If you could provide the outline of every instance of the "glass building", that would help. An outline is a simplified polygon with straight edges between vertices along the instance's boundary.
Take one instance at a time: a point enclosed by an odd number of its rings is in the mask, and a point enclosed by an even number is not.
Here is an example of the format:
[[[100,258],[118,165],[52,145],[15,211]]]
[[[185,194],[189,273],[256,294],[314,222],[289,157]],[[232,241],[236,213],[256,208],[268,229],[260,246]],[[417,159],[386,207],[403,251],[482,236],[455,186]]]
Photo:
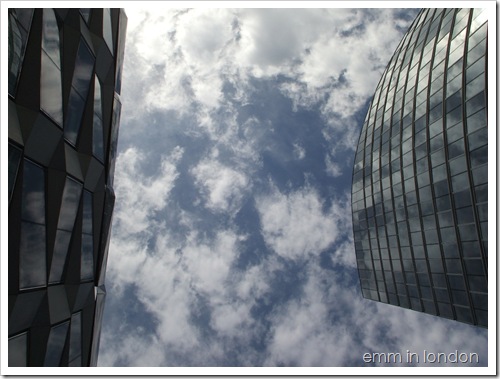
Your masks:
[[[370,106],[360,135],[353,172],[352,205],[355,248],[362,293],[365,298],[467,323],[487,327],[488,218],[487,97],[487,14],[481,9],[424,9],[419,14],[400,43],[379,83]]]
[[[9,199],[8,234],[8,366],[96,366],[105,293],[104,285],[109,235],[114,204],[113,177],[121,106],[120,99],[121,75],[127,19],[122,9],[8,9],[8,195]]]

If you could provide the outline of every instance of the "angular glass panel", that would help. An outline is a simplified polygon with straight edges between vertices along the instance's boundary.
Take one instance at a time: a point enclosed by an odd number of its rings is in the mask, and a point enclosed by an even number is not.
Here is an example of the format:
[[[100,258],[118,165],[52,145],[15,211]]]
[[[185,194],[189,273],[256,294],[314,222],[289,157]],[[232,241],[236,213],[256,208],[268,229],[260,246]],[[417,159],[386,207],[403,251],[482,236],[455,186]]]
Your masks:
[[[21,227],[21,238],[19,254],[19,282],[20,288],[26,288],[46,285],[46,243],[45,226],[28,222],[22,222]]]
[[[104,150],[103,135],[103,131],[102,120],[94,113],[93,122],[93,142],[92,147],[93,151],[93,155],[102,162],[104,162]]]
[[[94,327],[92,333],[92,341],[90,363],[91,366],[96,366],[99,349],[99,342],[101,331],[105,301],[106,293],[104,286],[100,286],[96,288],[96,299],[95,318]]]
[[[66,230],[72,232],[77,212],[83,185],[80,183],[68,177],[66,179],[63,195],[59,217],[58,225],[58,229]]]
[[[42,40],[42,48],[58,68],[61,68],[60,53],[59,30],[56,18],[53,9],[44,9],[43,12]]]
[[[67,336],[69,321],[67,321],[59,325],[52,327],[50,333],[47,345],[47,349],[44,362],[44,366],[51,367],[59,366],[60,364],[62,354]]]
[[[40,107],[59,125],[63,125],[62,96],[61,72],[55,64],[44,51],[42,50],[40,94]]]
[[[27,367],[27,332],[9,338],[8,349],[8,367]]]
[[[83,39],[80,39],[75,65],[67,110],[64,127],[65,137],[74,144],[76,144],[82,120],[83,113],[85,106],[85,102],[87,98],[95,60],[92,54]]]
[[[8,157],[8,161],[9,165],[8,168],[9,174],[8,179],[9,201],[9,203],[11,198],[13,189],[16,181],[19,165],[21,157],[21,150],[13,145],[9,143]]]
[[[24,164],[23,184],[22,195],[22,210],[21,216],[23,220],[29,221],[41,224],[45,224],[45,177],[44,170],[39,166],[25,159]]]
[[[81,311],[72,315],[71,320],[70,335],[69,358],[69,366],[81,366]]]
[[[23,42],[22,35],[15,16],[14,15],[15,10],[9,9],[8,50],[9,84],[8,88],[9,94],[14,95],[21,64],[23,49]]]
[[[82,243],[81,264],[81,268],[80,272],[81,276],[81,280],[86,280],[93,279],[94,275],[93,274],[94,270],[93,268],[94,264],[93,247],[93,236],[88,234],[82,234]]]
[[[105,8],[103,11],[103,37],[106,43],[107,44],[112,55],[114,55],[113,39],[112,34],[111,12],[109,8]]]
[[[94,112],[98,117],[102,119],[102,98],[100,82],[97,76],[98,75],[95,75],[94,80]]]
[[[71,232],[66,231],[62,230],[57,230],[53,254],[52,257],[51,268],[49,278],[49,283],[56,283],[61,282],[65,264],[70,242],[71,238]]]
[[[93,142],[92,146],[93,150],[93,154],[101,161],[104,162],[104,144],[103,135],[102,114],[101,91],[99,80],[97,76],[95,76],[94,105],[93,130]]]
[[[69,99],[68,106],[66,113],[64,132],[65,137],[72,143],[76,144],[82,120],[83,112],[84,112],[85,102],[82,98],[76,91],[74,88],[71,88]]]
[[[87,24],[88,24],[89,20],[90,20],[91,10],[90,8],[81,8],[80,11],[81,14]]]
[[[95,58],[93,56],[90,50],[82,38],[80,41],[75,64],[75,69],[73,74],[72,85],[81,96],[85,99],[87,98],[89,88],[93,70]]]
[[[108,184],[113,187],[114,178],[115,162],[116,158],[117,144],[119,128],[118,127],[120,122],[121,110],[121,103],[119,99],[119,96],[115,94],[113,106],[113,110],[111,130],[111,140],[109,144],[110,148],[109,153],[109,159]]]
[[[93,213],[92,202],[93,198],[92,193],[86,190],[84,191],[83,200],[83,217],[82,232],[85,234],[91,234],[93,233],[93,229],[92,225],[93,221]]]

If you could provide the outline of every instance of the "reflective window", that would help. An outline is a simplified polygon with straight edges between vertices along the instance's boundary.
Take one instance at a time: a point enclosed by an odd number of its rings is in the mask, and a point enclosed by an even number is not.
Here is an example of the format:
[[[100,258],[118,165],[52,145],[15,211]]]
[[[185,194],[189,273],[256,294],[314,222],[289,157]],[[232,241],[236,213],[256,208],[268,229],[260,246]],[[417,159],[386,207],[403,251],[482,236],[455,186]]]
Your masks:
[[[16,336],[9,338],[8,343],[8,367],[27,367],[27,331]]]
[[[80,200],[82,188],[82,184],[77,182],[67,176],[66,180],[59,214],[58,227],[52,260],[49,281],[52,283],[61,281],[72,232]]]
[[[480,130],[469,135],[468,139],[469,145],[470,150],[474,150],[481,147],[486,145],[488,141],[488,137],[487,128],[486,130],[485,128]]]
[[[80,367],[82,365],[81,358],[81,328],[82,330],[81,321],[81,311],[72,315],[71,320],[70,335],[69,358],[69,366],[76,366]]]
[[[41,71],[40,96],[40,106],[54,121],[60,125],[63,123],[62,98],[61,72],[60,70],[61,64],[59,38],[59,31],[56,18],[53,10],[44,8],[43,13],[42,42]]]
[[[118,135],[118,126],[120,122],[121,110],[121,103],[119,99],[119,96],[115,94],[113,106],[113,110],[111,130],[111,140],[109,144],[109,161],[108,184],[113,185],[114,172],[116,156]]]
[[[45,259],[46,261],[45,236],[45,174],[43,169],[37,165],[25,160],[24,165],[22,196],[22,204],[21,217],[23,221],[21,225],[20,262],[19,272],[20,274],[20,287],[23,288],[45,285],[46,281]]]
[[[483,57],[466,69],[466,82],[468,83],[470,82],[481,74],[485,72],[485,57]]]
[[[52,326],[50,333],[47,345],[47,349],[44,362],[44,366],[48,366],[52,367],[60,365],[62,353],[63,351],[66,339],[69,322],[65,322],[61,324],[53,327]]]
[[[89,8],[81,8],[80,11],[81,14],[87,24],[89,23],[91,12],[92,10]]]
[[[64,129],[66,138],[75,145],[77,140],[77,139],[82,120],[81,121],[92,77],[94,62],[94,57],[84,41],[81,38],[80,41],[75,63],[75,68],[73,73],[72,84],[66,116]]]
[[[62,230],[58,230],[56,236],[52,258],[50,275],[49,280],[50,283],[61,282],[66,258],[69,248],[71,237],[71,232],[66,231]]]
[[[106,43],[107,44],[112,55],[114,55],[113,41],[112,32],[112,28],[111,13],[109,8],[105,8],[103,11],[103,36]]]
[[[9,162],[8,168],[9,174],[8,179],[9,199],[9,203],[11,198],[13,189],[16,181],[19,165],[21,157],[21,150],[13,145],[9,143],[8,158],[8,164]]]
[[[94,81],[95,85],[94,94],[94,106],[93,129],[93,143],[92,145],[93,149],[93,153],[102,163],[104,160],[104,151],[103,130],[102,115],[101,92],[101,88],[99,80],[96,74]]]
[[[9,69],[8,84],[8,93],[14,97],[16,89],[21,66],[24,56],[24,52],[26,45],[28,32],[30,28],[31,21],[33,10],[22,10],[9,8],[8,33],[8,65]]]
[[[93,279],[94,275],[94,262],[93,239],[93,223],[92,219],[93,215],[92,206],[92,194],[85,190],[83,197],[83,213],[82,236],[81,272],[81,279],[84,280]]]
[[[46,283],[46,271],[45,267],[46,261],[46,245],[45,226],[28,222],[22,222],[21,227],[21,235],[19,264],[20,288],[27,288],[39,286],[44,286]]]

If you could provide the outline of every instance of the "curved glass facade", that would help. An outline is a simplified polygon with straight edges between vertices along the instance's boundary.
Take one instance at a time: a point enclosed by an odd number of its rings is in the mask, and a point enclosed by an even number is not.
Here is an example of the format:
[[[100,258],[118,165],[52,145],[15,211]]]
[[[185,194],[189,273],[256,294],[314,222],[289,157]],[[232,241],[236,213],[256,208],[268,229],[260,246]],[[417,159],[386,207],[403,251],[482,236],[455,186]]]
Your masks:
[[[96,366],[105,293],[104,280],[114,198],[112,176],[118,132],[119,114],[121,107],[117,85],[120,79],[127,19],[122,9],[9,9],[9,97],[8,101],[9,167],[9,214],[8,243],[9,341],[8,366]]]
[[[487,327],[487,239],[488,212],[487,207],[488,160],[487,155],[487,15],[482,9],[424,9],[419,14],[399,45],[378,85],[361,131],[353,172],[352,197],[353,226],[357,264],[363,296],[369,299],[468,323]]]

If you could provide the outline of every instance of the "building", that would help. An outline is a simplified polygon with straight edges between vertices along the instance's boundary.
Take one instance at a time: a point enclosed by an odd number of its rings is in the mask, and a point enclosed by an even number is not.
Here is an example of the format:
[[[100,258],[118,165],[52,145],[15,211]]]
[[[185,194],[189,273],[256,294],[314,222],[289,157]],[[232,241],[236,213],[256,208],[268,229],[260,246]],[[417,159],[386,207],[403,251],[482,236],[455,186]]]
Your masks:
[[[9,198],[8,253],[8,292],[9,296],[8,347],[8,366],[96,366],[105,293],[104,285],[109,235],[114,203],[113,178],[121,105],[120,101],[121,75],[127,19],[122,9],[8,9],[8,66],[8,194]]]
[[[362,293],[365,298],[467,323],[487,327],[488,303],[487,299],[488,245],[487,227],[488,223],[487,89],[487,14],[481,9],[424,9],[419,14],[397,48],[377,87],[360,135],[353,172],[352,205],[355,248]]]

